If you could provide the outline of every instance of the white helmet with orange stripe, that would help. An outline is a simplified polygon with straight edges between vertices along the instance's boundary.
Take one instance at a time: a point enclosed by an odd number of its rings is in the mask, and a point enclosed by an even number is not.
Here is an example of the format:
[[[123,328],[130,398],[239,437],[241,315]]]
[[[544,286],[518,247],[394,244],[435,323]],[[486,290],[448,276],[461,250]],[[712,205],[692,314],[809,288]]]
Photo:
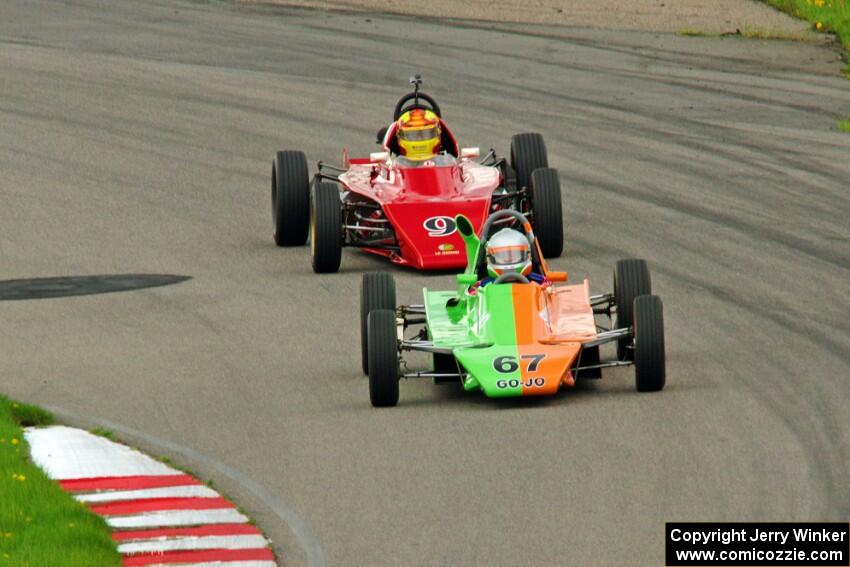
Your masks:
[[[529,243],[526,237],[519,231],[508,228],[504,228],[491,237],[486,244],[487,264],[488,272],[491,277],[497,277],[505,273],[514,272],[528,276],[532,269],[532,262]]]

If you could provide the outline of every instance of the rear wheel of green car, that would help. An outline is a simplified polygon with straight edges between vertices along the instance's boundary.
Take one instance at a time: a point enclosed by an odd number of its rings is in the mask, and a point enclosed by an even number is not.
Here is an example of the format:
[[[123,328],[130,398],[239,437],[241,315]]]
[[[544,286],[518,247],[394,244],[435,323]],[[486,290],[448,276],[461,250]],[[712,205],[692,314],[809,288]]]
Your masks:
[[[367,322],[369,313],[375,309],[396,310],[396,293],[394,280],[391,274],[385,272],[365,273],[361,279],[360,300],[361,351],[362,357],[362,367],[363,373],[368,375],[369,368],[368,363],[368,341]]]
[[[371,404],[375,407],[389,407],[397,405],[399,397],[399,367],[398,344],[395,312],[391,310],[380,309],[370,312],[367,320],[368,344],[369,388]]]

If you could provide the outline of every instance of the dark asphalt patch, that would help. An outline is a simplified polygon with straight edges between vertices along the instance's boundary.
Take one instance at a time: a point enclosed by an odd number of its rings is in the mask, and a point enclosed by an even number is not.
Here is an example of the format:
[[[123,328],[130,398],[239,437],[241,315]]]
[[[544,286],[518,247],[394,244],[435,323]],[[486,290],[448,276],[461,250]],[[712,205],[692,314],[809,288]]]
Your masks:
[[[117,275],[98,275],[21,279],[0,281],[0,301],[55,298],[131,291],[142,289],[177,284],[192,278],[188,276],[163,274],[121,274]]]

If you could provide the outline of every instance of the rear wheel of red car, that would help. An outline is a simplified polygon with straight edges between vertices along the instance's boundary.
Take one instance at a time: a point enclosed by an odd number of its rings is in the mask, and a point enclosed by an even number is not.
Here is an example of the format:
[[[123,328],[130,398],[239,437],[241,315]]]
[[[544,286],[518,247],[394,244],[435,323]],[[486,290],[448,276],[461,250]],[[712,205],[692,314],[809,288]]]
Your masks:
[[[342,217],[340,195],[335,183],[329,182],[318,182],[314,184],[310,214],[310,233],[312,264],[315,273],[330,273],[337,272],[341,261],[342,239]]]
[[[634,355],[636,387],[638,391],[658,391],[664,388],[666,377],[666,366],[663,315],[663,306],[659,296],[643,295],[636,298],[634,302],[634,313],[635,346]]]
[[[367,323],[369,313],[375,310],[396,310],[396,293],[394,280],[391,274],[384,272],[365,273],[361,281],[360,302],[361,348],[363,373],[368,375],[369,370],[368,361],[368,332]]]
[[[516,187],[519,189],[531,187],[531,173],[536,169],[549,167],[547,152],[543,138],[539,133],[521,133],[513,136],[511,142],[510,161],[516,177]]]
[[[615,328],[627,328],[633,325],[634,302],[636,297],[652,294],[649,269],[644,259],[624,259],[616,262],[614,277],[614,299],[616,307],[616,321]],[[629,361],[634,360],[633,341],[629,336],[618,340],[617,345],[617,355],[619,360]]]
[[[367,320],[368,334],[369,380],[370,402],[375,407],[388,407],[397,405],[399,394],[399,361],[395,311],[381,309],[372,311],[369,315]]]
[[[544,258],[553,258],[558,257],[562,254],[564,241],[563,234],[563,222],[560,179],[557,170],[550,168],[538,168],[532,172],[530,192],[533,224],[534,231],[539,243]]]
[[[306,241],[308,234],[309,196],[309,178],[307,162],[304,153],[299,151],[281,151],[276,154],[272,169],[271,184],[272,214],[274,227],[274,241],[279,246],[290,246],[303,245]]]

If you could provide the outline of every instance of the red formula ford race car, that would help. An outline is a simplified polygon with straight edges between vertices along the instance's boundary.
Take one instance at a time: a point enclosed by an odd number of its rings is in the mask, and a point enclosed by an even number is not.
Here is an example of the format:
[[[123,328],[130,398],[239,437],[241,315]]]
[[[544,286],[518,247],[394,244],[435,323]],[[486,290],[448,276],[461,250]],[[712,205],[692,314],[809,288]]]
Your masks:
[[[559,172],[549,167],[543,136],[532,132],[512,136],[510,159],[499,158],[493,149],[481,158],[479,148],[461,148],[441,116],[440,107],[432,97],[420,91],[421,79],[417,76],[410,80],[415,89],[396,102],[392,123],[377,133],[382,149],[366,158],[350,158],[345,150],[342,168],[319,162],[311,185],[305,153],[292,150],[278,151],[272,169],[272,202],[275,243],[280,246],[302,245],[310,238],[313,270],[320,273],[339,271],[342,247],[356,247],[388,258],[394,263],[424,270],[461,269],[466,265],[463,240],[458,233],[455,218],[463,214],[478,232],[491,212],[507,209],[521,212],[531,221],[545,257],[559,257],[563,248],[563,226]]]

